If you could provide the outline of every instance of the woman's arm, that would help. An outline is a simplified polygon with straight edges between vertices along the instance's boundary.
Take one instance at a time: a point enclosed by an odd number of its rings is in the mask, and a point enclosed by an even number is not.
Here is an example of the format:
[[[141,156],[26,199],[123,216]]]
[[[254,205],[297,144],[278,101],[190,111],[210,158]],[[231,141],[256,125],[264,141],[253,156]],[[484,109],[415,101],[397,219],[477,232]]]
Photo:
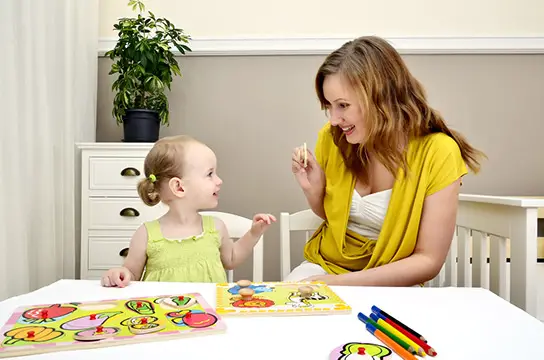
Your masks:
[[[303,191],[303,192],[312,211],[318,216],[324,220],[326,220],[326,215],[324,209],[323,201],[324,199],[325,189],[324,187],[318,191]]]
[[[459,191],[461,179],[459,179],[445,188],[429,196],[425,199],[416,247],[412,255],[401,260],[371,269],[338,275],[326,275],[314,280],[321,280],[333,285],[376,286],[413,286],[433,279],[439,273],[447,255],[454,235],[458,204]]]
[[[301,148],[296,148],[293,153],[292,160],[292,170],[307,200],[309,206],[313,212],[324,220],[326,219],[323,202],[325,194],[326,182],[326,177],[324,171],[311,151],[307,150],[306,157],[307,163],[305,167],[303,151]]]

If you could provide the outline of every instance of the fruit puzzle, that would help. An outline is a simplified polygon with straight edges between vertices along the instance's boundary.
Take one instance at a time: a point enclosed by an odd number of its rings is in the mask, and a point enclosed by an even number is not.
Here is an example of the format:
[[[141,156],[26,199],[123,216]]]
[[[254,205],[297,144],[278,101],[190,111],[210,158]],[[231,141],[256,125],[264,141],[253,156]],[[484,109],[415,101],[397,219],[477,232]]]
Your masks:
[[[225,331],[226,327],[221,318],[198,292],[179,295],[172,295],[127,299],[108,300],[92,302],[79,302],[20,307],[12,315],[0,332],[0,358],[95,347],[103,347],[150,341],[158,341],[189,336],[219,333]]]
[[[293,316],[304,315],[347,314],[351,313],[351,307],[346,303],[329,287],[325,284],[320,282],[266,282],[252,283],[248,280],[241,280],[236,283],[221,283],[216,285],[216,313],[226,316],[235,315],[289,315]]]

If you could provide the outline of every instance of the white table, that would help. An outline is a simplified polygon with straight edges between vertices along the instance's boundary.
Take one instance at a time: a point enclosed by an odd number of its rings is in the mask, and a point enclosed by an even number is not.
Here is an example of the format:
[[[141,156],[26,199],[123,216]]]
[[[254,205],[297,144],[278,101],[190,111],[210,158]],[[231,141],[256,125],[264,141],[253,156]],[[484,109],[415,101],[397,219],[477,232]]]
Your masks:
[[[352,314],[323,316],[227,318],[227,331],[223,334],[193,337],[182,339],[87,350],[68,351],[23,357],[20,359],[91,360],[102,360],[130,358],[222,359],[275,359],[327,359],[332,348],[351,341],[379,343],[356,317],[359,311],[368,315],[372,305],[376,305],[421,333],[438,353],[437,360],[504,359],[544,359],[544,324],[490,292],[486,290],[473,288],[383,288],[361,287],[333,287],[334,291],[354,308]],[[215,288],[213,284],[202,284],[137,282],[124,289],[100,287],[97,281],[62,280],[34,292],[0,302],[0,324],[4,323],[17,306],[63,302],[174,294],[186,292],[200,292],[213,307],[215,303]]]

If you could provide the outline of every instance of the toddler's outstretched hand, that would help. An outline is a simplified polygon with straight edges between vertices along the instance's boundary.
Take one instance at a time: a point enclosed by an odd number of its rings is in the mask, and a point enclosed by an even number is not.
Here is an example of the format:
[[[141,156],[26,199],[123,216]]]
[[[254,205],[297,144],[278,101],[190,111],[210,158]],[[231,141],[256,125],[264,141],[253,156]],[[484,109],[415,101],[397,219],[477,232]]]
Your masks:
[[[116,268],[108,270],[104,275],[101,280],[101,285],[105,287],[125,287],[130,283],[132,276],[131,272],[125,267],[119,267],[121,268]]]
[[[253,223],[251,228],[251,232],[256,236],[259,236],[263,234],[276,219],[273,215],[269,214],[256,214],[253,218]]]

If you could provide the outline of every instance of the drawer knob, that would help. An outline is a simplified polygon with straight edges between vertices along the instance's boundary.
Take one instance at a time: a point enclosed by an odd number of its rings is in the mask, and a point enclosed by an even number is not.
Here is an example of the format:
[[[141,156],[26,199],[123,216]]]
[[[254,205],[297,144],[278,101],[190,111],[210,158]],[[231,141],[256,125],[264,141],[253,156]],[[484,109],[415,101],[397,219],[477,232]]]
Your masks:
[[[136,209],[132,208],[125,208],[120,211],[120,216],[132,217],[136,217],[140,215],[140,214]]]
[[[126,248],[122,249],[119,253],[120,256],[122,257],[126,257],[128,254],[129,248]]]
[[[124,176],[138,176],[140,175],[140,171],[134,168],[131,167],[127,167],[129,168],[126,168],[121,171],[121,175]]]

